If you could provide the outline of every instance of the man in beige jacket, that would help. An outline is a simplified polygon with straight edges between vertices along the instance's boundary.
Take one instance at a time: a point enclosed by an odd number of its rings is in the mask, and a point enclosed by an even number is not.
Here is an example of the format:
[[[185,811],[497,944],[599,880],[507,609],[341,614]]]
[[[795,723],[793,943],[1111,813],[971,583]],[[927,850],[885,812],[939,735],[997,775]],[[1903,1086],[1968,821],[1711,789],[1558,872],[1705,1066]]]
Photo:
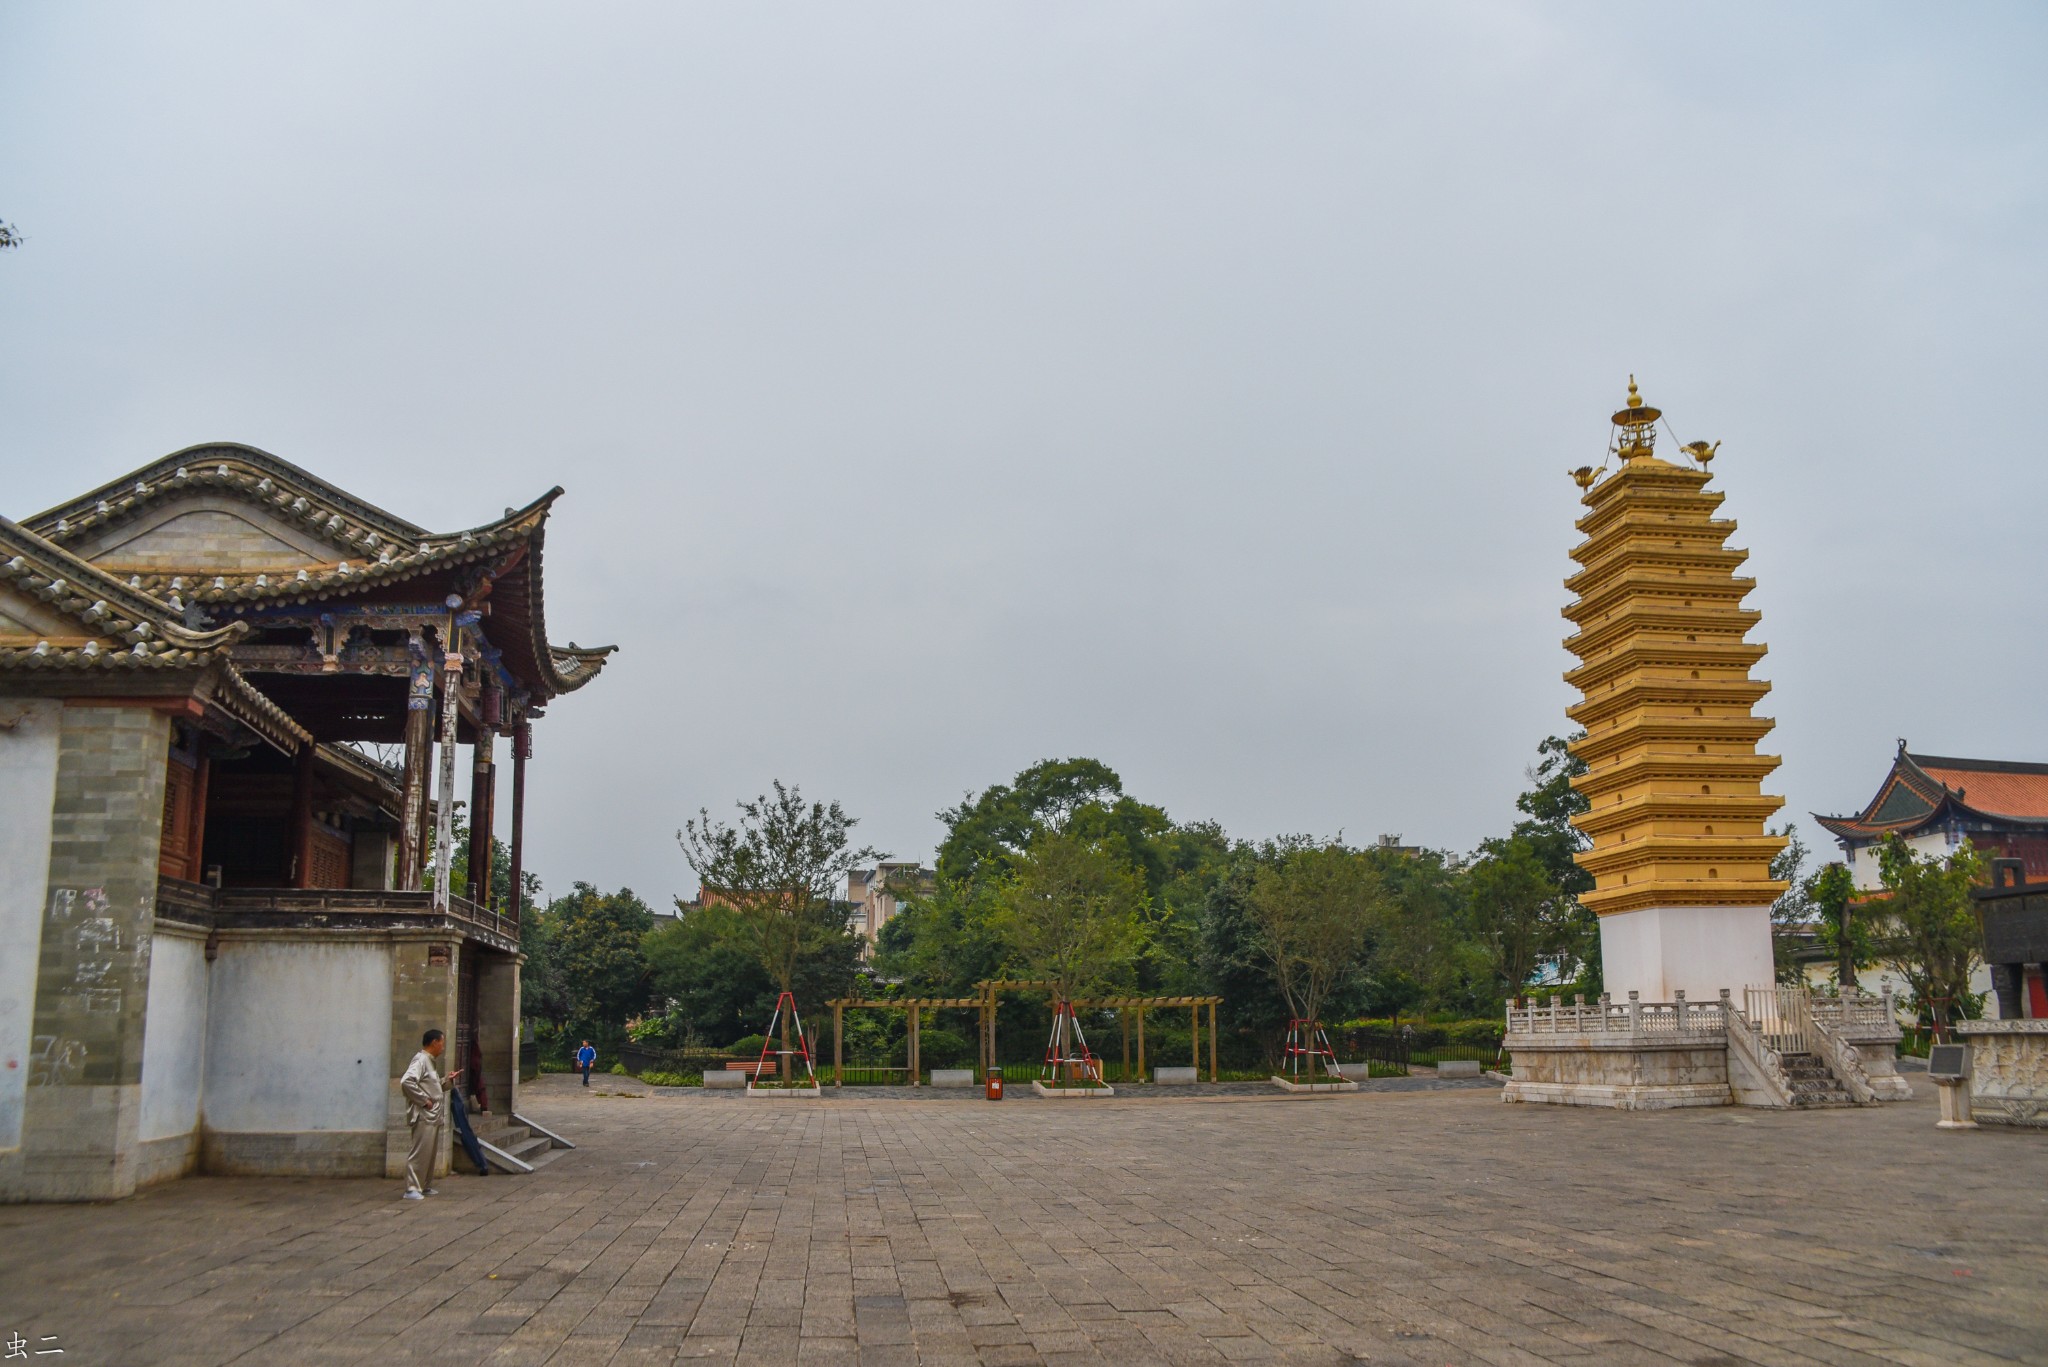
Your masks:
[[[407,1159],[407,1186],[402,1198],[416,1201],[438,1193],[429,1185],[438,1156],[441,1130],[445,1121],[444,1086],[453,1085],[463,1070],[457,1069],[442,1077],[435,1072],[434,1062],[445,1052],[446,1042],[444,1032],[432,1028],[423,1035],[422,1046],[400,1079],[400,1086],[407,1103],[407,1118],[413,1141]]]

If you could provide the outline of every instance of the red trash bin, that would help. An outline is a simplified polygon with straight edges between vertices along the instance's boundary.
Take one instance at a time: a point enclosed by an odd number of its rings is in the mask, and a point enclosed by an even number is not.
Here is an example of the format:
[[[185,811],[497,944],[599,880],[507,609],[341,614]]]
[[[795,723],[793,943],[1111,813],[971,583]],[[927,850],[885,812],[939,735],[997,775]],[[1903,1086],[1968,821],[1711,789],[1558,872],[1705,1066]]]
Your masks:
[[[1000,1101],[1003,1097],[1003,1077],[1000,1068],[991,1068],[986,1071],[985,1092],[986,1099]]]

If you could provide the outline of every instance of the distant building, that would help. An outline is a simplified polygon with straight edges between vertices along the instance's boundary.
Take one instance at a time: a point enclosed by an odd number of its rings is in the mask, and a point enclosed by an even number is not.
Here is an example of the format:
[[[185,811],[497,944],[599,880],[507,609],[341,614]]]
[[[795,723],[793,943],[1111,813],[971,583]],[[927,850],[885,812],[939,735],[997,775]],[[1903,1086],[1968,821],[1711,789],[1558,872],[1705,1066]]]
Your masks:
[[[1856,816],[1815,817],[1835,838],[1860,890],[1881,887],[1877,851],[1886,837],[1895,834],[1917,852],[1946,856],[1967,840],[1988,857],[2021,858],[2030,881],[2048,880],[2048,764],[1968,759],[1912,754],[1901,739],[1890,770],[1872,798]]]
[[[883,861],[873,870],[854,870],[849,873],[847,899],[858,906],[857,926],[871,951],[883,926],[896,915],[899,908],[898,894],[912,895],[931,891],[936,885],[936,872],[913,861]]]
[[[2048,881],[2048,764],[1956,758],[1912,753],[1901,739],[1890,770],[1868,803],[1854,816],[1815,816],[1820,825],[1835,837],[1859,891],[1880,890],[1879,846],[1894,833],[1915,852],[1944,857],[1968,841],[1987,857],[2022,860],[2028,881]],[[1861,976],[1867,991],[1886,984],[1903,995],[1905,983],[1888,972],[1866,970]],[[1993,988],[1990,970],[1981,966],[1972,974],[1971,991],[1989,994]],[[1808,979],[1833,982],[1832,962],[1808,964]],[[1986,1016],[2000,1015],[1999,1002],[1987,998]]]

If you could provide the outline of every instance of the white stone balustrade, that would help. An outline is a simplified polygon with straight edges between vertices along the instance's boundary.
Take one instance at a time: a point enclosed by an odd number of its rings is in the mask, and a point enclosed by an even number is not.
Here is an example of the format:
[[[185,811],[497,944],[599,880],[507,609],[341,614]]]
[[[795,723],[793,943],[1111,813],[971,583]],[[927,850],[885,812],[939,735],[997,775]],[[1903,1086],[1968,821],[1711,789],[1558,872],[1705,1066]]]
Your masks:
[[[1508,1036],[1601,1035],[1720,1035],[1725,1033],[1729,1006],[1726,990],[1718,1002],[1688,1002],[1681,991],[1672,1002],[1643,1002],[1633,990],[1625,1002],[1616,1002],[1606,993],[1589,1005],[1581,993],[1568,1003],[1553,994],[1547,1006],[1534,997],[1525,1004],[1510,1003],[1505,1016]]]

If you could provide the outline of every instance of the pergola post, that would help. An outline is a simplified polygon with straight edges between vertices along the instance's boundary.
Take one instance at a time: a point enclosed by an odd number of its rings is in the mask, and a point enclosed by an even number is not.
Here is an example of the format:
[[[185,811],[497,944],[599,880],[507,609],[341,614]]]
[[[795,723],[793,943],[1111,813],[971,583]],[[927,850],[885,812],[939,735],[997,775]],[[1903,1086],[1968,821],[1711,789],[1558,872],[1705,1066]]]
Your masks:
[[[1217,1044],[1217,1002],[1212,998],[1208,1004],[1210,1059],[1210,1080],[1212,1084],[1219,1081]]]
[[[921,1006],[914,1005],[909,1008],[908,1059],[911,1087],[919,1086],[920,1062],[920,1042]]]
[[[1128,1007],[1119,1007],[1119,1016],[1122,1039],[1122,1081],[1128,1083],[1131,1079],[1131,1039]]]
[[[1199,1076],[1201,1061],[1200,1009],[1198,1005],[1190,1005],[1192,1064],[1197,1076]]]
[[[1146,1072],[1145,1019],[1145,1010],[1142,1006],[1137,1009],[1136,1023],[1137,1027],[1137,1062],[1139,1081],[1145,1080]]]
[[[834,1087],[843,1086],[843,1003],[833,1002]]]

